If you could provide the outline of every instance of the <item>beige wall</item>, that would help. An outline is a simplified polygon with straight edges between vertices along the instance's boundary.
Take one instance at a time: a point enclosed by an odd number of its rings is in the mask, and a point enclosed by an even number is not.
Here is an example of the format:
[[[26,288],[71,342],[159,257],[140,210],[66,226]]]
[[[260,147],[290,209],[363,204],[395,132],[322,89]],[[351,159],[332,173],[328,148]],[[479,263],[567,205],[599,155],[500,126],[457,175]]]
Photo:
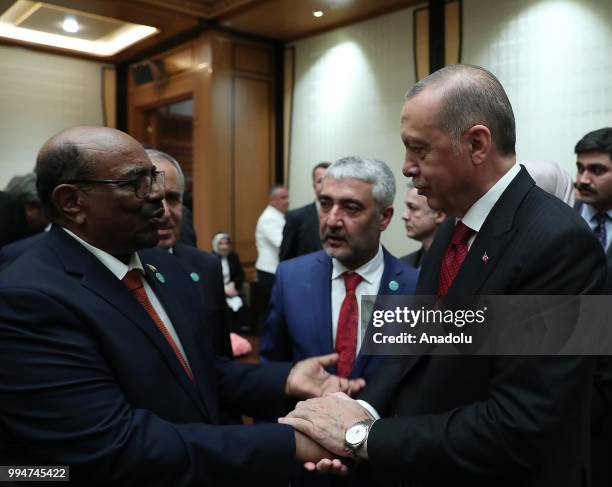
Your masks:
[[[351,154],[378,158],[388,163],[396,177],[398,192],[395,202],[395,214],[390,226],[383,235],[383,243],[395,255],[402,255],[418,246],[405,237],[401,216],[406,179],[401,174],[403,151],[399,135],[399,116],[405,91],[414,81],[414,67],[412,49],[412,9],[407,9],[371,20],[339,29],[295,43],[296,59],[293,118],[289,175],[291,208],[305,204],[314,198],[310,182],[310,170],[320,160],[334,160]]]
[[[23,48],[0,45],[0,147],[2,147],[2,158],[0,162],[0,190],[4,187],[13,175],[25,173],[33,169],[37,152],[40,147],[50,136],[66,127],[83,124],[99,125],[103,124],[101,84],[101,69],[104,64],[33,51]]]
[[[574,175],[575,168],[574,146],[583,135],[592,130],[612,125],[612,3],[608,0],[564,0],[514,1],[464,0],[464,62],[481,65],[495,73],[506,89],[514,109],[517,126],[517,156],[519,160],[551,160],[559,163]]]

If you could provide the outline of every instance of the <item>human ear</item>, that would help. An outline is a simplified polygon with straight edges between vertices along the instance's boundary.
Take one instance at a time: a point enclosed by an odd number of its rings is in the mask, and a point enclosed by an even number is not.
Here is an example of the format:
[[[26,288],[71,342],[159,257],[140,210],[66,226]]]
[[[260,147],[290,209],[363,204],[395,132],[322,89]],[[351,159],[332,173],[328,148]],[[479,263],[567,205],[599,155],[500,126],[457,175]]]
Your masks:
[[[59,184],[53,191],[51,197],[53,203],[58,213],[64,218],[79,225],[85,223],[85,213],[83,207],[81,193],[76,185],[70,184]]]

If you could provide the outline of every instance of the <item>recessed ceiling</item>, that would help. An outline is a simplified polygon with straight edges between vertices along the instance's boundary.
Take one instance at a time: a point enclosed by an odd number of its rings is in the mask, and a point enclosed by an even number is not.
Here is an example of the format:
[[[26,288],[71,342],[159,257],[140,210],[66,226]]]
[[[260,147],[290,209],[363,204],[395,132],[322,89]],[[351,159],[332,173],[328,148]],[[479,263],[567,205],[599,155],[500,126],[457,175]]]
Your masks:
[[[80,52],[102,57],[112,56],[138,42],[157,33],[158,29],[154,27],[127,22],[60,6],[27,0],[17,0],[0,15],[0,37]],[[72,20],[75,31],[68,32],[62,26],[67,19]]]
[[[223,16],[220,21],[220,25],[240,31],[246,32],[284,41],[290,41],[352,23],[396,10],[424,3],[423,0],[265,0],[250,4],[238,11]],[[318,16],[312,15],[318,11],[323,13]]]
[[[106,61],[114,63],[132,62],[157,51],[190,39],[212,26],[216,25],[282,42],[288,42],[400,9],[424,3],[424,0],[47,0],[43,2],[24,0],[0,0],[0,28],[8,32],[0,35],[0,42],[34,45],[43,49],[92,58],[104,57]],[[89,44],[108,39],[116,27],[120,26],[117,32],[126,37],[125,24],[143,24],[139,29],[158,29],[139,32],[149,37],[139,40],[135,36],[127,38],[127,47],[88,50]],[[60,26],[64,15],[73,15],[81,28],[77,34],[62,31]],[[6,17],[18,4],[30,6],[19,11],[19,15],[12,15],[12,23],[6,22]],[[43,37],[55,40],[56,44],[46,44],[37,37],[41,34],[32,37],[31,32],[44,32]],[[324,14],[317,18],[312,13],[319,10]],[[16,33],[21,35],[11,38],[1,36]],[[24,31],[31,35],[25,36]]]

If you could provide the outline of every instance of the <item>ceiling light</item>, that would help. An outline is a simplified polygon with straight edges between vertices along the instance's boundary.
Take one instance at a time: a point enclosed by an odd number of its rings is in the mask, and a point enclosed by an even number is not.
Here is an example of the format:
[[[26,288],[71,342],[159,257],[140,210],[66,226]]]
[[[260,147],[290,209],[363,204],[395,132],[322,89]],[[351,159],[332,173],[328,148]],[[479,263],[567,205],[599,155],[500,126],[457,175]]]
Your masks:
[[[18,0],[0,16],[0,38],[6,38],[80,52],[102,57],[111,56],[142,40],[159,32],[158,28],[142,25],[134,24],[96,15],[63,8],[53,5],[27,0]],[[61,16],[57,17],[50,31],[38,30],[36,23],[41,19],[55,12],[61,12]],[[98,36],[87,38],[86,33],[91,34],[97,30],[90,28],[89,22],[95,22],[104,26],[103,32]],[[34,26],[30,28],[28,23],[34,18]]]
[[[319,10],[317,10],[312,12],[312,15],[317,18],[322,17],[324,15],[323,11]]]
[[[71,16],[67,16],[64,20],[62,24],[62,27],[64,31],[71,33],[75,33],[79,31],[80,27],[78,23],[75,18]]]

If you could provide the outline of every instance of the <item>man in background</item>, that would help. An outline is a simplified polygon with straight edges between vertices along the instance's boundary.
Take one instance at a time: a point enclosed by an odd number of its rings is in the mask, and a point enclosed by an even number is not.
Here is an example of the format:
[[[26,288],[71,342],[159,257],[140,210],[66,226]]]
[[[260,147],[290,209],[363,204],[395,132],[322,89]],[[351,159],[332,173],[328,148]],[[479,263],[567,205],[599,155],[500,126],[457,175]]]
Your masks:
[[[36,188],[36,176],[33,172],[22,176],[16,176],[11,179],[5,190],[7,195],[12,201],[11,210],[6,219],[2,219],[2,225],[11,236],[0,245],[0,270],[6,267],[18,257],[36,245],[43,239],[48,222],[41,205]]]
[[[277,272],[268,313],[260,341],[260,356],[263,362],[274,361],[292,361],[335,352],[339,354],[339,362],[329,371],[343,377],[371,377],[382,361],[382,357],[360,353],[363,335],[362,314],[367,313],[362,306],[361,297],[365,295],[387,295],[394,296],[414,294],[418,272],[391,255],[381,244],[381,233],[386,230],[393,215],[393,203],[396,189],[394,175],[383,161],[358,157],[346,157],[335,162],[328,168],[323,178],[319,195],[320,213],[320,232],[323,250],[280,263]],[[291,484],[297,486],[327,486],[330,480],[308,472],[298,472]]]
[[[269,202],[257,221],[255,235],[258,255],[255,265],[257,280],[261,293],[261,306],[265,309],[269,301],[271,290],[274,283],[274,277],[279,261],[279,253],[285,222],[285,218],[289,205],[289,195],[287,189],[283,186],[278,185],[271,188],[269,195]]]
[[[607,274],[606,293],[612,293],[612,248],[609,243],[612,238],[612,128],[603,128],[587,133],[575,146],[577,172],[575,185],[578,193],[577,210],[595,234],[606,254],[607,260]],[[612,356],[599,356],[597,360],[594,377],[594,390],[592,402],[592,411],[591,430],[593,438],[592,448],[593,458],[593,485],[597,487],[608,487],[612,482],[612,466],[609,461],[612,451]]]
[[[415,268],[420,268],[424,258],[433,241],[437,227],[446,219],[446,214],[442,211],[432,209],[428,206],[426,197],[418,194],[418,190],[413,186],[409,185],[406,195],[405,202],[405,209],[402,216],[405,226],[407,236],[421,243],[421,248],[418,250],[400,258],[404,263]]]
[[[322,183],[322,179],[326,169],[330,166],[330,162],[320,162],[312,169],[312,179],[313,189],[315,193],[315,202],[290,211],[286,215],[286,223],[283,230],[283,238],[280,250],[280,261],[286,260],[309,253],[321,250],[321,242],[319,234],[319,215],[318,217],[319,204],[318,199],[320,194]]]
[[[587,133],[575,146],[577,174],[576,179],[576,187],[579,200],[576,205],[577,210],[593,231],[601,244],[607,257],[608,267],[607,289],[612,292],[612,248],[610,244],[612,240],[612,128],[603,128]]]
[[[412,294],[416,285],[417,271],[403,264],[384,249],[381,243],[381,235],[391,221],[395,191],[395,180],[388,166],[382,161],[357,157],[346,157],[332,164],[324,175],[319,195],[320,211],[320,233],[323,250],[281,263],[278,268],[269,308],[260,342],[260,355],[263,361],[292,361],[336,351],[341,355],[336,373],[344,377],[369,377],[379,363],[378,357],[359,355],[362,336],[358,311],[350,317],[343,311],[345,299],[354,300],[361,309],[360,296],[365,295],[389,294],[393,295]]]
[[[164,205],[165,211],[158,230],[159,241],[158,246],[167,250],[178,260],[192,280],[202,290],[202,300],[208,316],[206,323],[210,325],[212,329],[214,347],[217,354],[231,358],[233,356],[228,327],[227,327],[223,281],[219,259],[208,253],[188,245],[178,243],[182,227],[183,209],[182,197],[184,188],[184,177],[179,163],[167,153],[147,148],[146,152],[154,166],[165,173],[165,188]]]

